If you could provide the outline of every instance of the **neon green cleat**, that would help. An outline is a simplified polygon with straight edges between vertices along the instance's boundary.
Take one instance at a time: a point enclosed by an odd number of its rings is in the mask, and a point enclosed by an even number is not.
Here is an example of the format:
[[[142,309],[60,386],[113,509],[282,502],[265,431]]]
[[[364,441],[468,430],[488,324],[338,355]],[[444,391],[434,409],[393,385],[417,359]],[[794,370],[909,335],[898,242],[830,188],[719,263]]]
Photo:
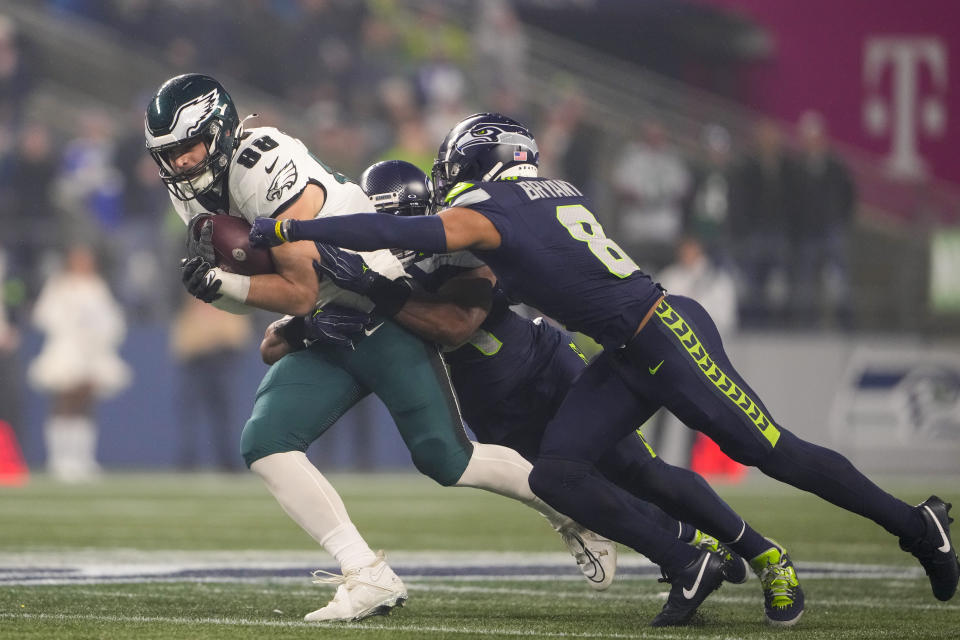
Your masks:
[[[804,596],[793,564],[784,548],[774,541],[769,540],[773,545],[770,549],[750,560],[750,566],[760,579],[763,588],[765,613],[769,624],[776,626],[791,626],[799,621],[804,609]]]

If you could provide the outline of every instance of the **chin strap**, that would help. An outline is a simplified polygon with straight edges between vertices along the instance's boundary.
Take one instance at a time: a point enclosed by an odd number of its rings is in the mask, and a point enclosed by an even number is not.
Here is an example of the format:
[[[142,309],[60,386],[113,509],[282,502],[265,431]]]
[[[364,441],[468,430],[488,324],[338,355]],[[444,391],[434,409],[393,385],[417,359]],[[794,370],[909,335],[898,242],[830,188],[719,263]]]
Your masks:
[[[243,118],[237,126],[237,130],[234,135],[234,149],[238,148],[240,144],[243,135],[245,131],[244,124],[247,120],[259,117],[259,113],[251,113]]]

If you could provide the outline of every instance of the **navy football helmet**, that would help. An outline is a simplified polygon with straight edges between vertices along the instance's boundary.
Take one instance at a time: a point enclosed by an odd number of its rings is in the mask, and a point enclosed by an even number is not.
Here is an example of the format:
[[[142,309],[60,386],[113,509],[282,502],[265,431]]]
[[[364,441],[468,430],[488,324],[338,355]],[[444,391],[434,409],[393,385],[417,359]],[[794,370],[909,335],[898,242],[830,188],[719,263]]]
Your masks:
[[[508,117],[494,113],[480,113],[469,116],[453,127],[440,146],[432,171],[434,202],[439,206],[443,204],[449,190],[457,183],[467,181],[489,181],[512,177],[536,177],[539,151],[532,134],[524,125]]]
[[[412,163],[398,160],[389,160],[376,163],[367,168],[360,177],[359,184],[373,203],[377,211],[405,216],[414,215],[424,215],[430,212],[431,192],[427,175]]]
[[[146,110],[145,123],[146,146],[160,168],[160,176],[167,188],[180,200],[191,200],[213,188],[226,174],[233,154],[239,143],[241,123],[231,97],[216,79],[198,74],[184,74],[166,81],[158,90]],[[185,171],[178,173],[172,164],[173,159],[200,140],[206,144],[208,154],[206,159]]]

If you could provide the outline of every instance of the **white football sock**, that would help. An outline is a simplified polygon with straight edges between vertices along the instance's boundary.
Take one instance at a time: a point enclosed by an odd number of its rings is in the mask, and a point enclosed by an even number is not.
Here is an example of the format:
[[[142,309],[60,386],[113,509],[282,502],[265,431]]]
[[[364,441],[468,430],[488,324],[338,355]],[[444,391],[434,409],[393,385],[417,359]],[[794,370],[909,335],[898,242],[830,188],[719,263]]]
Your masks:
[[[518,500],[544,515],[556,531],[573,524],[570,518],[560,513],[545,503],[534,494],[530,488],[528,478],[533,465],[515,451],[504,446],[484,444],[474,442],[473,454],[463,474],[457,482],[455,486],[479,488]]]
[[[302,452],[293,451],[269,455],[254,462],[250,468],[264,480],[269,490],[287,514],[338,561],[343,572],[372,564],[377,558],[350,520],[342,500],[334,488]]]

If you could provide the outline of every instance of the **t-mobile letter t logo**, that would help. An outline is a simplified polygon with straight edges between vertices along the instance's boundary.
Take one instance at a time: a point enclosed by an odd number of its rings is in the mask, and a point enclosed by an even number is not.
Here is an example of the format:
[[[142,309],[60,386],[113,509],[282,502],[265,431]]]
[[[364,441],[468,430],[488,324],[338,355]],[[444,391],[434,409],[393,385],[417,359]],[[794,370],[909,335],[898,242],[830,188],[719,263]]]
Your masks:
[[[874,136],[890,135],[892,143],[887,165],[894,174],[905,177],[921,177],[925,172],[925,164],[917,151],[917,138],[920,133],[933,137],[941,137],[946,129],[947,52],[945,43],[937,37],[875,37],[866,39],[864,55],[864,79],[867,92],[863,116],[866,129]],[[926,67],[931,78],[930,91],[925,95],[920,95],[920,77]],[[888,67],[890,71],[890,96],[881,96],[881,80]]]

